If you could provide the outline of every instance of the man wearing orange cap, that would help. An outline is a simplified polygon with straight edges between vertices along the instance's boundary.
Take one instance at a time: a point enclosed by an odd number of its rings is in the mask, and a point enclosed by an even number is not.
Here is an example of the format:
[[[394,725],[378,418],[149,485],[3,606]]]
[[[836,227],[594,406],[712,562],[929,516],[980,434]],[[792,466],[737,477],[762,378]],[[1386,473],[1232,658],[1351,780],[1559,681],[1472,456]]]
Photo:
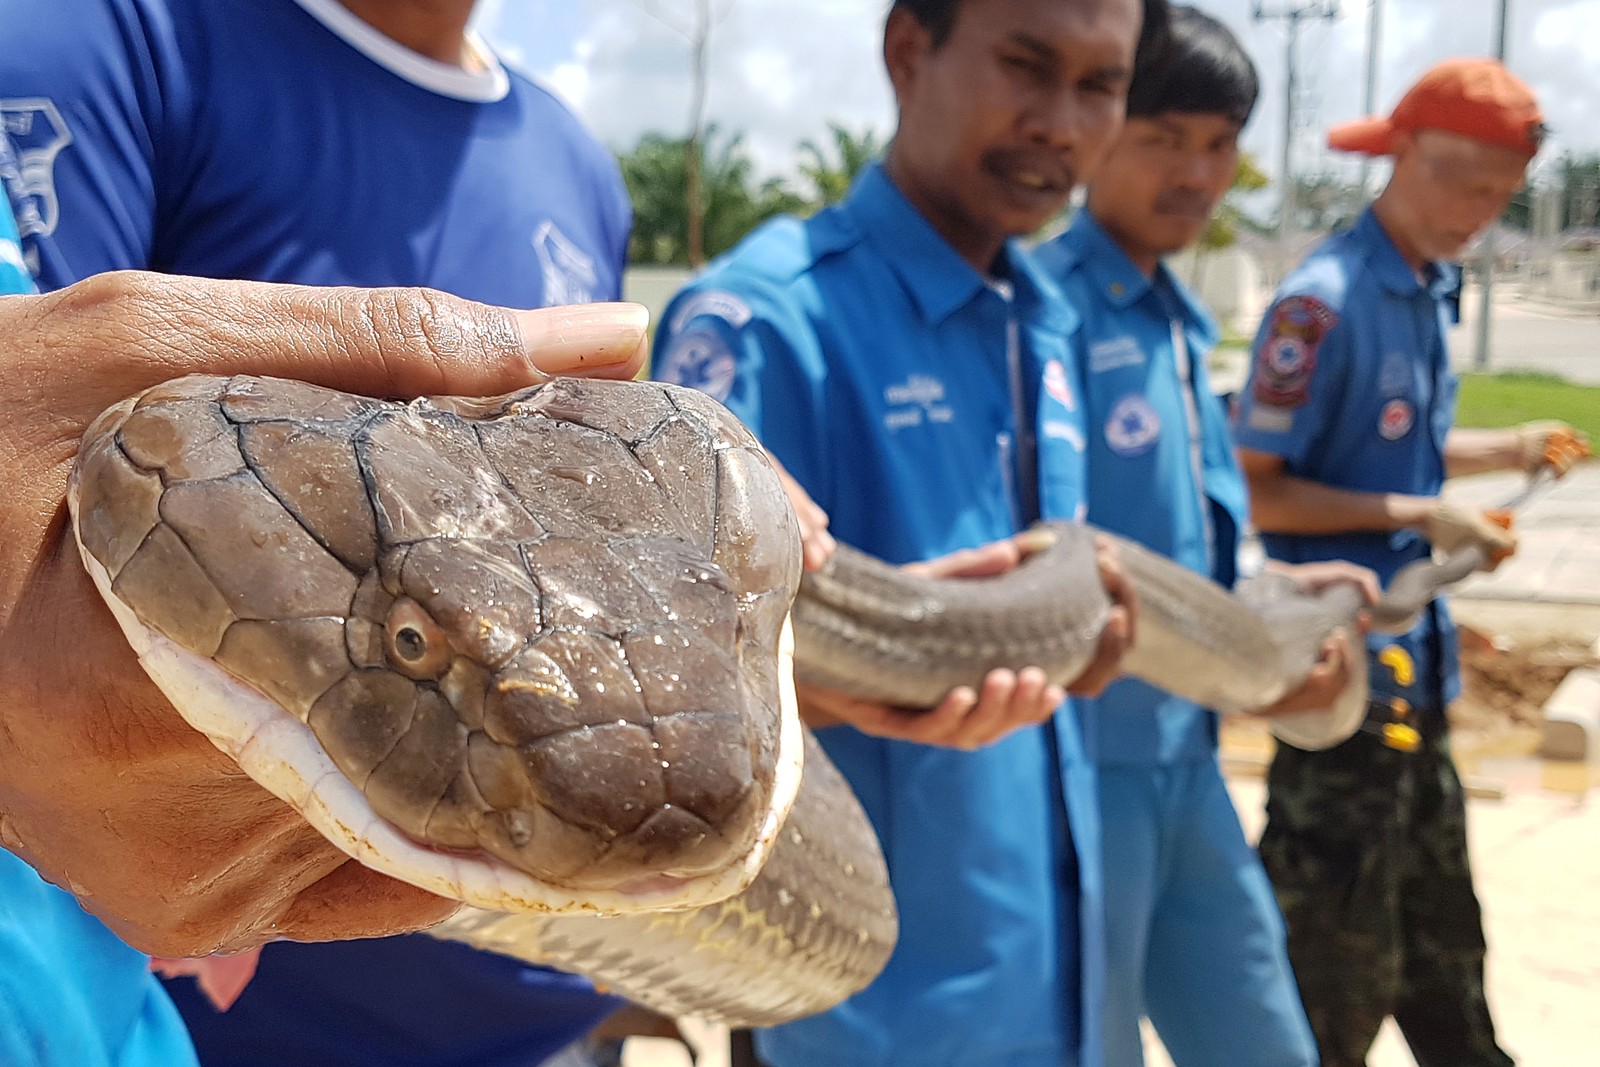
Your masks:
[[[1328,137],[1333,148],[1394,157],[1387,188],[1351,230],[1327,239],[1285,280],[1259,331],[1237,432],[1256,524],[1270,555],[1291,562],[1343,558],[1371,567],[1386,581],[1411,560],[1477,543],[1504,557],[1515,540],[1483,514],[1441,502],[1439,493],[1446,474],[1550,465],[1561,474],[1588,446],[1564,423],[1539,423],[1495,431],[1452,429],[1456,383],[1449,367],[1445,331],[1456,315],[1460,271],[1451,263],[1475,235],[1501,215],[1537,151],[1545,128],[1533,92],[1493,60],[1453,60],[1433,68],[1406,93],[1391,115],[1338,127]],[[1420,1067],[1508,1067],[1513,1061],[1497,1044],[1483,989],[1484,937],[1467,858],[1463,793],[1449,750],[1444,707],[1459,691],[1456,635],[1443,601],[1434,601],[1409,633],[1369,636],[1373,700],[1368,722],[1349,742],[1317,753],[1280,745],[1269,776],[1268,819],[1260,850],[1287,920],[1290,954],[1325,1067],[1359,1067],[1385,1016],[1394,1015]]]

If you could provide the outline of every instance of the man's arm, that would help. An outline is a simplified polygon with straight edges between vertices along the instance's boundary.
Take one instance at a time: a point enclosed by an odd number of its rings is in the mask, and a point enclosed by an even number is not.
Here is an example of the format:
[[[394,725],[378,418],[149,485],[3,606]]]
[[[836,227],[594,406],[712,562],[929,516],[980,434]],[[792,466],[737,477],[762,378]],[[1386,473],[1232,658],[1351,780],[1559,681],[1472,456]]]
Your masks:
[[[1363,492],[1334,487],[1288,474],[1284,457],[1247,448],[1239,448],[1239,459],[1249,485],[1253,525],[1264,533],[1319,535],[1358,531],[1386,532],[1407,528],[1424,529],[1438,509],[1438,499],[1401,494]]]
[[[81,433],[108,405],[160,381],[195,372],[286,376],[373,396],[496,395],[558,373],[631,378],[644,361],[646,314],[634,305],[599,305],[514,313],[423,290],[324,289],[124,273],[103,275],[51,295],[0,297],[0,461],[8,475],[0,503],[0,627],[7,649],[0,661],[0,842],[81,901],[135,947],[166,957],[241,950],[277,937],[312,940],[382,935],[427,926],[458,905],[370,871],[321,838],[298,814],[254,783],[178,715],[145,674],[77,556],[65,510],[66,485]]]
[[[1445,456],[1447,471],[1451,476],[1500,470],[1520,469],[1531,475],[1541,468],[1547,468],[1558,477],[1565,475],[1573,464],[1591,454],[1588,438],[1564,422],[1546,420],[1526,423],[1510,429],[1452,429],[1446,439]]]

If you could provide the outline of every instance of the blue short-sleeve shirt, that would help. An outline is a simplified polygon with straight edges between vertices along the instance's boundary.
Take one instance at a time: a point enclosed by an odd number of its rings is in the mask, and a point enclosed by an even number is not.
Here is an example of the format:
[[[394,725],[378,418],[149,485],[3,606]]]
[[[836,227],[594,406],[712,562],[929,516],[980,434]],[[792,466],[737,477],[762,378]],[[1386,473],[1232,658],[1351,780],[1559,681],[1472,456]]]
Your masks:
[[[1005,249],[1005,278],[987,280],[961,259],[899,192],[880,166],[865,171],[844,203],[808,219],[768,223],[679,295],[665,312],[657,346],[656,376],[705,388],[744,419],[831,516],[831,529],[841,540],[897,563],[923,559],[1005,537],[1038,515],[1072,519],[1083,513],[1083,413],[1071,377],[1071,310],[1018,246]],[[859,795],[883,843],[901,914],[901,938],[884,974],[868,989],[832,1011],[760,1034],[761,1055],[776,1067],[824,1063],[853,1067],[961,1064],[1039,1067],[1097,1063],[1101,967],[1098,828],[1094,780],[1075,719],[1065,708],[1051,721],[971,753],[872,738],[844,726],[817,735]]]
[[[1406,262],[1374,213],[1368,209],[1350,230],[1327,239],[1284,281],[1256,336],[1249,382],[1241,399],[1236,435],[1240,446],[1282,457],[1288,475],[1359,492],[1438,495],[1445,477],[1444,446],[1454,415],[1457,382],[1449,366],[1445,335],[1458,313],[1459,271],[1450,264],[1429,264],[1421,275]],[[1454,629],[1441,599],[1409,633],[1395,637],[1375,633],[1367,639],[1373,654],[1395,643],[1408,651],[1418,669],[1411,685],[1401,685],[1387,666],[1373,667],[1373,690],[1403,697],[1415,706],[1438,713],[1460,691]],[[1404,530],[1392,533],[1356,531],[1324,536],[1263,535],[1268,554],[1292,562],[1346,559],[1371,568],[1386,582],[1405,564],[1428,555],[1432,548],[1416,530]]]
[[[1205,362],[1218,337],[1214,319],[1163,265],[1147,278],[1085,209],[1077,213],[1067,231],[1038,250],[1037,257],[1081,316],[1072,350],[1081,364],[1089,464],[1088,521],[1137,542],[1227,586],[1234,582],[1238,538],[1247,514],[1246,495],[1221,402],[1211,393]],[[1122,679],[1082,707],[1095,717],[1096,757],[1101,764],[1143,765],[1212,758],[1215,749],[1216,717],[1192,703],[1134,679]]]

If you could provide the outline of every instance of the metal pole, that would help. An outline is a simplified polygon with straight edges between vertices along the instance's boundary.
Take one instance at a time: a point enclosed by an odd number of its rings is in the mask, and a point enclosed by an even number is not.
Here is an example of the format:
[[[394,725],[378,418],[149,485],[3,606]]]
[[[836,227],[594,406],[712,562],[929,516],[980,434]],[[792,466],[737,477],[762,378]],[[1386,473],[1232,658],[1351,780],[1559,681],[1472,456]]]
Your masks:
[[[1367,56],[1366,61],[1366,78],[1363,114],[1370,116],[1377,112],[1377,89],[1379,77],[1381,44],[1382,0],[1369,0]],[[1363,200],[1369,195],[1371,158],[1363,154],[1360,166],[1360,187]]]
[[[1479,270],[1481,288],[1473,364],[1474,371],[1483,372],[1488,370],[1492,311],[1493,282],[1496,259],[1495,220],[1484,234],[1480,247]],[[1506,60],[1508,40],[1509,0],[1500,0],[1496,48],[1496,57],[1503,62]]]
[[[1286,48],[1286,88],[1281,165],[1281,172],[1283,184],[1278,232],[1281,241],[1285,241],[1292,230],[1296,195],[1292,165],[1292,146],[1294,131],[1294,117],[1297,87],[1297,44],[1301,13],[1294,10],[1287,15],[1289,21]]]

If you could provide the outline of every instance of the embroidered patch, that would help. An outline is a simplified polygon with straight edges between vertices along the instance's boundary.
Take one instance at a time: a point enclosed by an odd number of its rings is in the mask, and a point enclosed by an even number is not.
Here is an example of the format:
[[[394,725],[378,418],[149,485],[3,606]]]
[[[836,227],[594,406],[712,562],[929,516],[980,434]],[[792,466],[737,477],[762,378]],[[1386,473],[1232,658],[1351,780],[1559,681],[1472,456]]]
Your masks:
[[[721,402],[725,401],[730,393],[736,376],[736,360],[731,348],[719,332],[702,327],[676,335],[657,359],[655,374],[660,380],[698,390]]]
[[[1122,397],[1113,408],[1105,427],[1106,443],[1115,454],[1129,458],[1142,455],[1151,449],[1161,433],[1161,420],[1159,414],[1143,395],[1135,393]]]
[[[1293,296],[1280,301],[1273,309],[1267,330],[1257,349],[1254,379],[1254,398],[1261,404],[1278,407],[1296,407],[1305,403],[1309,397],[1309,388],[1316,366],[1318,348],[1338,317],[1327,305],[1312,296]]]
[[[1069,378],[1063,365],[1059,360],[1051,359],[1045,363],[1043,382],[1044,388],[1047,394],[1058,401],[1068,412],[1076,411],[1075,396]]]
[[[1115,339],[1096,341],[1089,347],[1089,364],[1091,373],[1098,374],[1129,366],[1140,366],[1147,362],[1147,357],[1136,341],[1131,337],[1120,337]]]
[[[1386,403],[1381,412],[1379,422],[1379,433],[1382,438],[1389,441],[1398,441],[1407,435],[1415,424],[1415,407],[1410,401],[1402,399],[1393,399]]]

